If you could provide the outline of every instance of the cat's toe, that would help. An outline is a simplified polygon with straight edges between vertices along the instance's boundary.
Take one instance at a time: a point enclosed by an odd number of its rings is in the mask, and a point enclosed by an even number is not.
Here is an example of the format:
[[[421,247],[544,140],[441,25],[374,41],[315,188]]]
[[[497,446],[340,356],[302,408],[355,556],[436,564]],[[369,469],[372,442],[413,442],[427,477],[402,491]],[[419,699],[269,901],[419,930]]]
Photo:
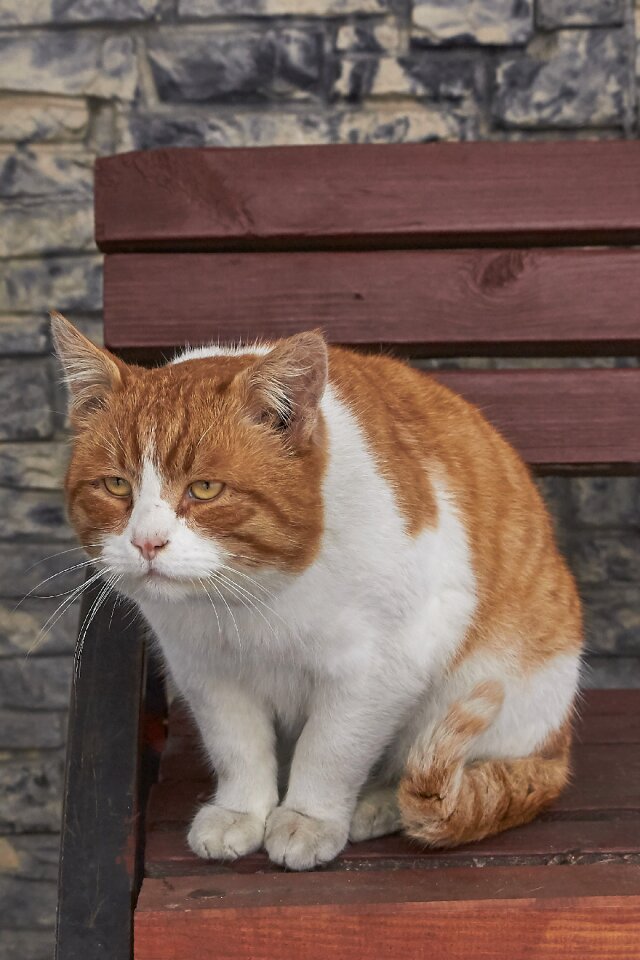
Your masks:
[[[208,804],[202,807],[194,819],[188,834],[187,841],[192,851],[201,858],[208,859],[232,860],[260,849],[264,838],[265,820],[253,814],[236,812],[213,804]]]
[[[273,862],[293,870],[308,870],[333,860],[346,844],[347,838],[347,828],[338,822],[313,818],[284,807],[279,807],[271,815],[267,823],[265,847],[270,858]]]
[[[386,835],[395,832],[401,828],[401,821],[397,801],[395,787],[385,787],[370,792],[364,795],[358,803],[353,815],[349,831],[349,839],[353,842],[358,842]]]

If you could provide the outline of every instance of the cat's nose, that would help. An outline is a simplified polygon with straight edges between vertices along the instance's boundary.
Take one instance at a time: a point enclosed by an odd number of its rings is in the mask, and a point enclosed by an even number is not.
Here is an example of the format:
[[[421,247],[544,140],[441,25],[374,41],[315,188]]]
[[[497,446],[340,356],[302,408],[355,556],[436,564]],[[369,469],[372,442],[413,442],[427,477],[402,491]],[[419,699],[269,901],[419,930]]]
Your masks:
[[[159,550],[167,545],[168,540],[160,535],[156,536],[146,537],[141,536],[139,537],[134,536],[131,541],[134,546],[139,550],[143,558],[148,561],[153,560]]]

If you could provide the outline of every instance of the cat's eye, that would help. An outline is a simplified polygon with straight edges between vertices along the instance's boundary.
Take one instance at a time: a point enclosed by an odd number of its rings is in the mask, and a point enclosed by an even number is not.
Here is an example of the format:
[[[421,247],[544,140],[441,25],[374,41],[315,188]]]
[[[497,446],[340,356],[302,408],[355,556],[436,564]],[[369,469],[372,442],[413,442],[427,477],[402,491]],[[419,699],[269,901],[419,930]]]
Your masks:
[[[212,500],[218,496],[222,491],[224,487],[223,483],[216,481],[199,480],[191,484],[188,489],[189,496],[197,500],[204,501]]]
[[[132,490],[130,483],[122,477],[110,476],[104,478],[103,481],[105,487],[108,492],[114,496],[122,498],[129,497],[131,496]]]

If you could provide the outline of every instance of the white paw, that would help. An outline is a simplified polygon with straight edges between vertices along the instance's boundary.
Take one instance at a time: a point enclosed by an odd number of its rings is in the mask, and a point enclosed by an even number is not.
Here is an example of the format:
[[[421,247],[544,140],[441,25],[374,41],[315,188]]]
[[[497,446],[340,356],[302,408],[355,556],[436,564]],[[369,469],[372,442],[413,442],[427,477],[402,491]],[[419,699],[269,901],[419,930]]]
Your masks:
[[[336,822],[312,818],[285,807],[279,807],[272,813],[267,822],[265,845],[268,855],[273,862],[293,870],[308,870],[333,860],[346,844],[347,838],[347,828]]]
[[[213,804],[207,804],[201,808],[194,819],[188,834],[187,841],[192,851],[201,858],[231,860],[256,851],[262,846],[265,829],[265,820],[253,814],[236,812]]]
[[[349,838],[353,843],[386,835],[398,831],[401,826],[400,816],[396,796],[396,787],[386,787],[371,791],[363,796],[358,803],[355,810],[350,825]]]

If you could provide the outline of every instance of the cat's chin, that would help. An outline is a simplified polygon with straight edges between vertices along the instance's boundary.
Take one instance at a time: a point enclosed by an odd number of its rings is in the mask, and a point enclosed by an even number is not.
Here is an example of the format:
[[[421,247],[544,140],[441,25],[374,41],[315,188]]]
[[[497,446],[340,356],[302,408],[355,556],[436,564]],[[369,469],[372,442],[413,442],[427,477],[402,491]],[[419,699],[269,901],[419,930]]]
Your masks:
[[[157,573],[138,576],[128,576],[122,579],[120,590],[134,600],[153,600],[160,601],[165,600],[174,601],[188,599],[192,599],[198,592],[197,588],[192,580],[179,578]]]

